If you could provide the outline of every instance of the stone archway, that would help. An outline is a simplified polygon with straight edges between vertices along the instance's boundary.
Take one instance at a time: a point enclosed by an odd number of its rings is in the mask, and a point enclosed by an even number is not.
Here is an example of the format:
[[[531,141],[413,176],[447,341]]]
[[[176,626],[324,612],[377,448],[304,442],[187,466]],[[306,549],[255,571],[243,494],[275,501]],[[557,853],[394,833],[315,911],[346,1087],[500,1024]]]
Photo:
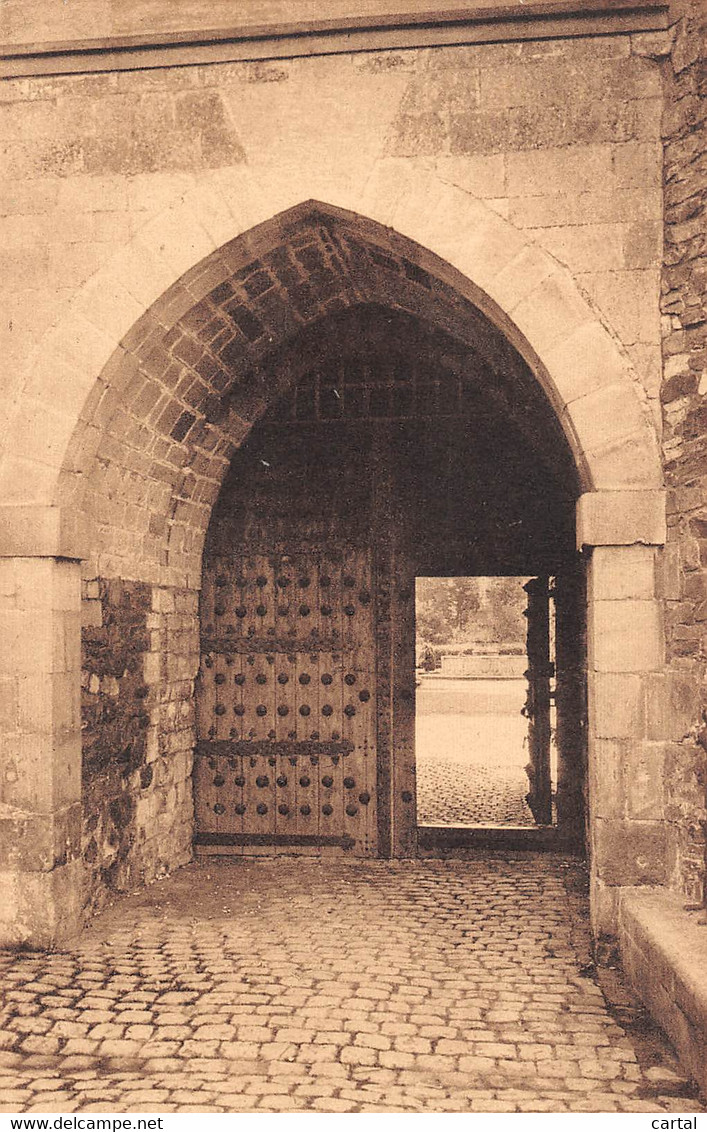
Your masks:
[[[291,190],[281,184],[256,203],[257,186],[244,180],[243,197],[235,207],[214,190],[196,191],[145,229],[123,254],[76,295],[64,320],[48,334],[24,393],[36,406],[37,430],[18,454],[7,450],[0,473],[12,503],[2,509],[2,567],[16,597],[16,636],[8,651],[6,671],[18,680],[18,697],[28,706],[28,671],[48,676],[54,697],[18,715],[17,742],[8,746],[14,775],[12,844],[7,873],[12,911],[6,930],[9,940],[47,942],[69,933],[80,920],[81,838],[78,626],[80,559],[88,560],[91,580],[102,570],[124,582],[116,601],[157,644],[143,657],[144,684],[135,679],[135,693],[149,697],[151,681],[167,688],[149,712],[135,714],[138,748],[157,743],[161,757],[182,759],[182,778],[162,783],[162,792],[140,799],[142,829],[162,830],[169,865],[185,859],[190,708],[184,691],[193,675],[193,644],[188,641],[203,531],[230,455],[262,408],[251,390],[248,411],[237,411],[220,396],[235,374],[257,370],[259,340],[270,336],[243,300],[235,322],[246,345],[220,370],[200,374],[197,367],[215,351],[192,356],[188,323],[204,300],[281,241],[282,231],[318,214],[352,227],[382,261],[392,260],[403,286],[428,292],[429,279],[462,297],[466,317],[494,325],[542,383],[569,440],[584,490],[578,513],[578,544],[594,548],[590,595],[590,709],[594,776],[593,841],[596,926],[611,928],[614,896],[622,885],[660,881],[659,822],[604,819],[600,803],[604,764],[625,755],[625,740],[641,751],[640,723],[618,718],[628,701],[638,706],[643,694],[642,673],[662,665],[659,610],[654,596],[652,548],[663,541],[660,461],[653,428],[624,358],[563,267],[468,194],[433,177],[412,185],[380,168],[353,203],[368,218],[313,201],[281,213]],[[42,576],[42,616],[49,633],[27,648],[22,631],[38,621],[37,598],[21,598],[23,572]],[[43,757],[30,777],[18,775],[29,735]],[[185,445],[196,430],[201,439],[199,472],[185,471]],[[84,607],[90,623],[107,593],[90,580]],[[154,874],[161,861],[135,865],[132,844],[125,849],[130,876]],[[180,834],[174,838],[169,807],[181,806]],[[100,466],[103,489],[86,505]],[[58,377],[63,383],[59,408],[50,391]],[[331,279],[323,281],[319,302],[331,295]],[[142,372],[153,359],[163,374]],[[252,225],[276,210],[276,219]],[[185,649],[172,647],[181,632]],[[345,303],[347,286],[336,297]]]

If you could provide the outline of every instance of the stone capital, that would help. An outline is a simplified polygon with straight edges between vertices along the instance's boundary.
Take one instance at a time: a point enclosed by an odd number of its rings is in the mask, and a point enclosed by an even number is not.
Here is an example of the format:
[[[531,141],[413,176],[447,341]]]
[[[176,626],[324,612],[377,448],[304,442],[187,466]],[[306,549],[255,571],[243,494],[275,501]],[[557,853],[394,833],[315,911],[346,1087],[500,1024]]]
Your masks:
[[[8,504],[0,506],[0,558],[14,557],[31,558],[37,557],[79,560],[87,557],[90,542],[88,521],[85,516],[66,508],[36,504]]]
[[[642,545],[663,546],[666,540],[666,492],[662,489],[649,490],[603,491],[585,493],[578,499],[576,511],[576,526],[577,546],[580,551],[585,547]]]

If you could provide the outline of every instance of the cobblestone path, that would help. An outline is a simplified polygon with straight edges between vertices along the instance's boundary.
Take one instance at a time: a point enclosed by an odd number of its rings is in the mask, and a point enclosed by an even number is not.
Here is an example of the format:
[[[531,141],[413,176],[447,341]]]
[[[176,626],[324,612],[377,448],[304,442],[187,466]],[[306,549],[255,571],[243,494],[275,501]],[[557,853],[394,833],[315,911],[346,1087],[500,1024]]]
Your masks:
[[[209,1111],[439,1112],[490,1111],[702,1111],[669,1051],[619,989],[608,1006],[589,961],[578,865],[557,858],[489,856],[471,861],[363,862],[298,858],[198,862],[106,911],[70,950],[0,958],[5,1013],[1,1033],[2,1111],[52,1112]]]
[[[417,814],[419,823],[436,825],[497,824],[532,826],[535,820],[525,799],[530,787],[525,767],[529,760],[527,741],[528,722],[519,713],[525,699],[525,681],[510,696],[506,693],[496,700],[499,710],[492,711],[480,688],[495,686],[493,681],[471,681],[457,696],[458,702],[470,706],[468,711],[434,711],[434,704],[447,694],[445,689],[462,681],[440,681],[430,690],[417,696],[427,710],[419,711],[416,718]]]

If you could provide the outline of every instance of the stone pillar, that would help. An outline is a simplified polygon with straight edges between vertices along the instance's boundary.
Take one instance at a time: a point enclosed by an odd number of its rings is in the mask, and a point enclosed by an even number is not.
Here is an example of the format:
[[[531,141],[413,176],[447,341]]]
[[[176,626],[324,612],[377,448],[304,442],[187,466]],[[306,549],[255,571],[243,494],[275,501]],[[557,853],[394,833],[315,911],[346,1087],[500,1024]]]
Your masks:
[[[664,744],[653,740],[648,724],[649,701],[657,674],[663,670],[665,661],[661,604],[656,593],[656,550],[665,542],[665,501],[663,491],[596,492],[580,497],[577,514],[578,546],[590,555],[587,595],[589,821],[592,923],[596,941],[616,936],[618,902],[622,888],[662,884],[666,879],[667,857],[662,792]]]
[[[0,508],[0,904],[0,945],[45,948],[73,935],[80,927],[81,897],[80,561],[79,528],[57,508],[34,506],[7,506]]]

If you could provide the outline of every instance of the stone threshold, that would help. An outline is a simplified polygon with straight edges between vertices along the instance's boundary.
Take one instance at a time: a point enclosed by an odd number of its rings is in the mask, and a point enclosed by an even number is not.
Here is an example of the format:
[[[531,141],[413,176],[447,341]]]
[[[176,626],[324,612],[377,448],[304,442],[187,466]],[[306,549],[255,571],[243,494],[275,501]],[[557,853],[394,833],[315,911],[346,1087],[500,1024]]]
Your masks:
[[[418,853],[420,857],[448,856],[453,854],[487,850],[583,854],[583,844],[574,831],[556,826],[513,826],[507,825],[487,826],[452,826],[419,824],[417,833]]]
[[[80,38],[54,42],[6,45],[0,55],[0,77],[6,78],[193,65],[440,46],[448,46],[660,30],[668,26],[669,3],[664,0],[511,0],[506,4],[490,6],[477,1],[462,8],[424,12],[371,13],[367,15],[258,25],[177,31],[146,31],[137,35],[110,35],[100,38]]]
[[[681,896],[662,889],[627,889],[620,894],[619,943],[622,964],[626,977],[655,1020],[670,1038],[686,1070],[707,1098],[707,926],[704,909],[691,908]]]

